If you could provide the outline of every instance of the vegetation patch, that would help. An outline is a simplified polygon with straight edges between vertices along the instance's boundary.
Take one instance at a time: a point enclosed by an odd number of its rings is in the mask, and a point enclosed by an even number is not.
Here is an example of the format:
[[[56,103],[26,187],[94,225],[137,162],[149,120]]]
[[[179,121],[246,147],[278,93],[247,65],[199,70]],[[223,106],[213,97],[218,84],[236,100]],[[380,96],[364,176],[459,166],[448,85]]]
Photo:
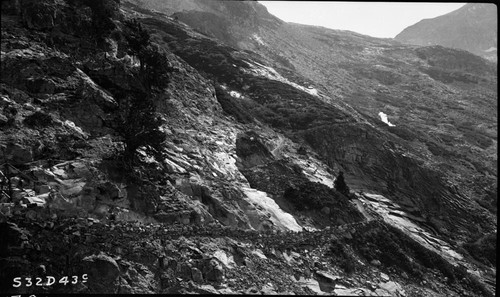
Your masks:
[[[307,181],[301,184],[288,187],[284,192],[283,197],[294,205],[297,210],[321,210],[326,207],[330,209],[329,213],[340,218],[346,222],[355,222],[363,219],[363,217],[349,202],[348,198],[337,191],[319,183]]]
[[[467,243],[463,245],[463,246],[473,258],[488,266],[494,266],[496,269],[497,263],[497,253],[496,255],[497,247],[497,232],[487,234],[487,235],[473,242]]]
[[[245,106],[244,101],[234,98],[226,92],[223,88],[216,84],[215,88],[217,99],[223,109],[227,114],[231,115],[239,122],[244,124],[253,122],[253,118],[249,113],[247,108]]]

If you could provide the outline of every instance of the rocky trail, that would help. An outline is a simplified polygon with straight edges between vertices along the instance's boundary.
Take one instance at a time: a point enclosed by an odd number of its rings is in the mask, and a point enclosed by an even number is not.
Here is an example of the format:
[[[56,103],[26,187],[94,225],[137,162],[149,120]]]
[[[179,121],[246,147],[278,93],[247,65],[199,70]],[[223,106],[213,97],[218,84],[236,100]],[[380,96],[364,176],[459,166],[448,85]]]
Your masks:
[[[456,264],[468,265],[458,257],[450,258],[451,248],[408,220],[404,223],[387,220],[388,212],[377,209],[374,201],[384,201],[381,196],[363,193],[350,201],[366,214],[366,219],[360,222],[345,224],[314,231],[282,231],[276,230],[262,231],[224,227],[217,223],[196,225],[145,223],[84,218],[66,218],[58,216],[56,211],[35,207],[12,207],[10,223],[2,223],[2,232],[9,242],[6,247],[13,256],[24,254],[20,261],[35,271],[42,264],[51,276],[90,274],[88,283],[69,288],[64,286],[42,287],[44,292],[72,292],[145,293],[200,293],[325,294],[363,296],[422,296],[436,294],[446,296],[452,293],[443,287],[432,286],[433,291],[425,292],[417,288],[421,283],[434,284],[436,279],[462,278],[461,284],[478,282],[474,275],[485,278],[476,271],[461,271]],[[395,231],[399,240],[406,237],[407,243],[398,243],[408,257],[417,251],[430,253],[445,266],[421,276],[420,284],[409,278],[401,278],[400,267],[392,265],[394,254],[387,259],[383,252],[376,258],[368,257],[363,246],[370,246],[370,240],[364,237],[373,235],[386,237]],[[31,271],[11,261],[5,263],[13,275]],[[34,292],[26,288],[20,292],[27,293]],[[261,271],[257,277],[254,271]]]

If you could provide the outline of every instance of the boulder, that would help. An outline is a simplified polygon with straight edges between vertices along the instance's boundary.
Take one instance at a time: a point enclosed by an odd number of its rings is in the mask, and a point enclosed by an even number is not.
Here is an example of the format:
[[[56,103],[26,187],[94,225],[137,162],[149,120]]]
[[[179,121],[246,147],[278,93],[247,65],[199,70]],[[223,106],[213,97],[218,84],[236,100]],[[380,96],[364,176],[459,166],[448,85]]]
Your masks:
[[[180,277],[186,280],[190,280],[192,277],[192,276],[191,272],[192,268],[189,264],[185,263],[181,263],[178,267],[178,272],[177,272],[179,276]]]
[[[21,165],[33,161],[33,153],[31,147],[20,145],[22,144],[15,143],[11,143],[6,146],[4,158],[9,161],[14,165]]]
[[[202,294],[220,294],[220,290],[216,290],[212,285],[203,285],[198,288],[197,293]]]
[[[57,192],[52,192],[47,199],[49,208],[63,210],[70,210],[74,208],[74,205],[67,199],[64,196]]]
[[[119,106],[112,96],[103,90],[87,75],[79,69],[77,69],[77,74],[79,77],[81,82],[78,92],[84,99],[90,101],[88,102],[93,102],[100,106],[103,110],[108,111],[116,110]]]
[[[106,204],[98,203],[94,209],[93,212],[95,214],[99,217],[106,217],[110,212],[111,207],[110,206]],[[116,216],[116,220],[127,220],[127,219],[123,217],[128,217],[129,212],[127,209],[126,212],[119,212]]]
[[[201,271],[198,268],[194,267],[191,269],[191,273],[193,281],[197,283],[203,283],[203,275]]]
[[[36,190],[41,196],[41,194],[45,194],[50,192],[51,188],[49,185],[44,185],[46,184],[42,185],[41,185],[36,188]]]
[[[154,274],[144,265],[137,263],[131,263],[120,259],[119,264],[122,269],[122,273],[123,269],[127,269],[126,272],[121,274],[118,279],[119,285],[119,289],[118,293],[137,294],[154,294],[153,287],[154,289]],[[122,290],[122,285],[126,285],[126,290]]]
[[[49,193],[45,193],[45,194],[38,195],[33,197],[25,197],[21,199],[21,202],[25,204],[35,204],[38,206],[42,206],[40,207],[46,206],[48,197],[49,197]]]
[[[113,285],[120,275],[120,269],[116,261],[112,258],[104,253],[99,253],[101,254],[88,256],[82,260],[83,268],[84,273],[87,273],[89,277],[89,286],[93,291],[101,293],[111,293],[115,291],[114,287]]]
[[[80,162],[74,162],[69,165],[71,166],[72,170],[76,176],[81,177],[88,178],[92,176],[92,172],[90,170],[84,163]]]
[[[221,264],[215,259],[212,259],[205,263],[205,264],[203,268],[204,270],[205,279],[208,281],[219,283],[223,281],[224,275],[224,270]]]
[[[14,206],[14,203],[9,203],[8,200],[9,200],[6,196],[2,196],[2,200],[0,200],[0,223],[6,222],[8,218],[12,216],[14,214],[12,214]]]
[[[342,278],[339,276],[335,276],[328,273],[324,271],[317,271],[316,273],[317,277],[319,277],[323,279],[325,281],[333,284],[337,282],[337,281]]]
[[[65,120],[63,123],[63,125],[71,131],[71,133],[77,137],[82,137],[80,138],[86,139],[88,138],[88,134],[83,131],[82,128],[78,127],[75,123],[69,120]]]
[[[82,191],[86,184],[86,183],[76,179],[74,180],[65,180],[64,182],[64,186],[60,190],[63,195],[68,196],[73,196],[78,194]]]
[[[86,210],[89,211],[95,208],[96,202],[96,198],[94,195],[84,194],[78,197],[76,201],[76,205],[79,207],[81,207]]]
[[[260,291],[263,295],[277,295],[277,293],[272,283],[267,283],[269,284],[264,285]]]
[[[114,200],[122,198],[124,195],[121,190],[116,184],[110,182],[106,182],[101,184],[97,187],[97,188],[100,194],[101,198],[104,198],[106,200],[111,199],[109,200]]]
[[[26,196],[27,196],[25,192],[22,190],[15,188],[14,188],[12,192],[12,201],[17,203],[18,202],[24,198]]]
[[[224,250],[220,250],[220,249],[213,253],[213,257],[215,258],[222,264],[226,267],[230,268],[234,266],[235,264],[233,257],[230,253],[228,257],[228,255]]]
[[[36,111],[35,105],[34,107],[31,103],[24,103],[23,106],[24,109],[31,111]]]
[[[397,295],[395,294],[404,290],[402,288],[398,283],[391,281],[388,282],[380,283],[379,286],[382,289],[390,293],[391,297]]]
[[[253,287],[248,288],[244,293],[248,295],[253,295],[260,294],[260,290],[255,286],[251,286]]]

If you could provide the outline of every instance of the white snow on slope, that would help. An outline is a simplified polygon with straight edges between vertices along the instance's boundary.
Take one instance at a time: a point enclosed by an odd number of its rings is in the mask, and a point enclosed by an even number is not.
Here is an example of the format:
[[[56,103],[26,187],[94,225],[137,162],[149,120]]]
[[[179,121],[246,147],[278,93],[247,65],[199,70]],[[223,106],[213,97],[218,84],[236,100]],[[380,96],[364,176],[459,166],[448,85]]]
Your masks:
[[[298,232],[302,231],[302,227],[297,223],[294,217],[290,214],[283,211],[276,203],[272,198],[268,197],[266,193],[261,191],[256,190],[251,188],[242,188],[247,197],[251,202],[260,206],[264,208],[270,215],[270,219],[277,227],[281,227],[289,230]]]
[[[293,87],[317,97],[319,97],[318,90],[311,86],[308,88],[305,87],[290,81],[277,72],[274,68],[260,64],[260,63],[256,62],[250,63],[252,62],[244,61],[253,68],[251,70],[243,69],[241,71],[252,74],[256,76],[261,76],[270,79],[288,84]]]
[[[310,86],[307,90],[307,92],[311,94],[311,95],[318,96],[318,90]]]
[[[395,125],[389,122],[386,114],[382,112],[378,112],[380,113],[378,114],[383,122],[392,127],[392,126],[396,126]]]

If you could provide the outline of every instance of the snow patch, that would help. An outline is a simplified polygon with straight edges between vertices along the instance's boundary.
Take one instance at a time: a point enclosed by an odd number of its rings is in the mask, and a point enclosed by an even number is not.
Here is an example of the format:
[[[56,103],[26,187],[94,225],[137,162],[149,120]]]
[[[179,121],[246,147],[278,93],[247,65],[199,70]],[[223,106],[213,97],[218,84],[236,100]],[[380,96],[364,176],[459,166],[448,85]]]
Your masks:
[[[497,48],[495,47],[491,47],[488,49],[483,51],[486,52],[490,52],[497,51]]]
[[[261,207],[271,215],[270,220],[278,227],[298,232],[302,231],[302,227],[297,223],[294,217],[290,214],[283,211],[274,200],[267,196],[265,192],[260,191],[250,188],[241,188],[251,202]]]
[[[318,90],[310,86],[307,90],[307,92],[311,94],[311,95],[318,96]]]
[[[252,62],[245,61],[252,69],[250,70],[242,69],[243,72],[251,74],[255,76],[260,76],[265,77],[269,79],[282,82],[314,96],[319,97],[318,90],[310,86],[307,88],[305,87],[290,81],[277,72],[274,68],[260,64],[260,63],[256,62],[250,63]]]
[[[387,125],[392,127],[395,126],[395,125],[389,122],[388,119],[387,115],[385,113],[381,112],[378,113],[380,114],[378,114],[383,122],[387,124]]]

